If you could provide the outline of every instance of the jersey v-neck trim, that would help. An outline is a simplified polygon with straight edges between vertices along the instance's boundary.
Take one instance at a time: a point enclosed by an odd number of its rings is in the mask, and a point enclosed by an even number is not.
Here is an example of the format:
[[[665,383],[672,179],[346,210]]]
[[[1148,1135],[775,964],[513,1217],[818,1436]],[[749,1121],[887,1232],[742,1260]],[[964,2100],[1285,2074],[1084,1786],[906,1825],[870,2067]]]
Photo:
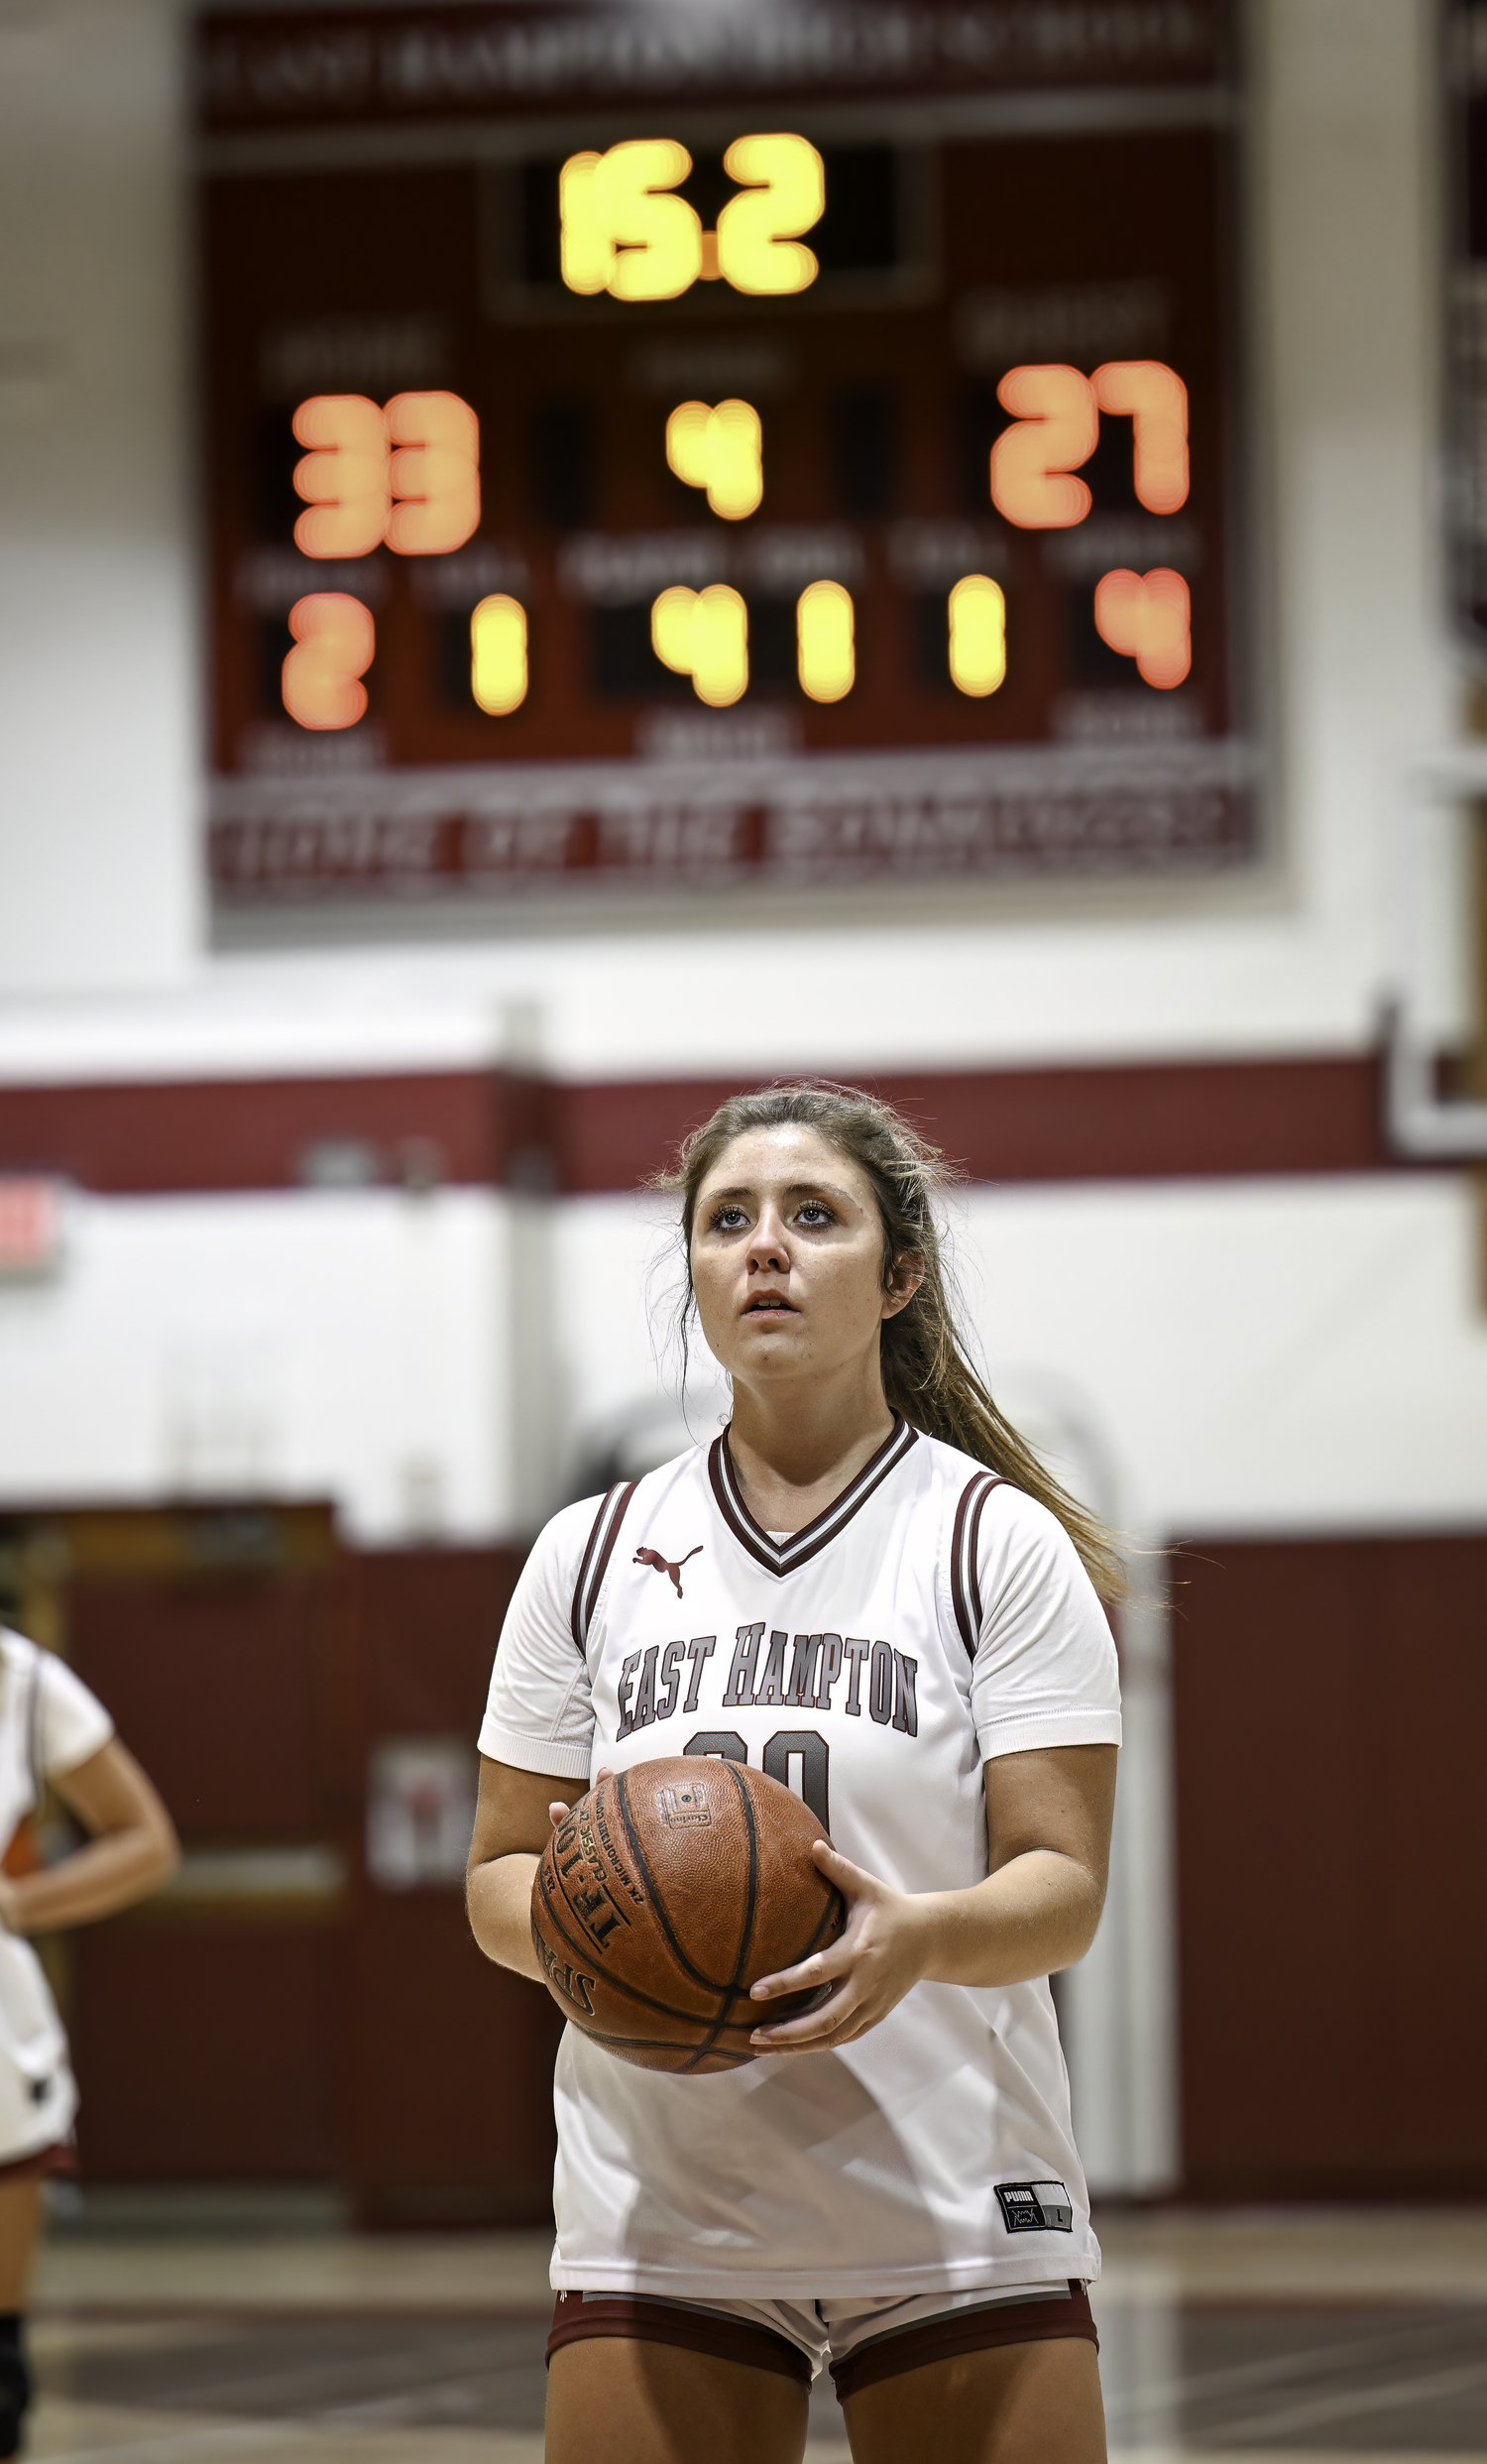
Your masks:
[[[918,1433],[897,1413],[889,1437],[837,1499],[807,1526],[778,1542],[754,1520],[744,1500],[725,1429],[714,1443],[708,1455],[709,1477],[720,1512],[735,1537],[755,1562],[778,1577],[790,1575],[820,1552],[847,1526],[916,1442]]]

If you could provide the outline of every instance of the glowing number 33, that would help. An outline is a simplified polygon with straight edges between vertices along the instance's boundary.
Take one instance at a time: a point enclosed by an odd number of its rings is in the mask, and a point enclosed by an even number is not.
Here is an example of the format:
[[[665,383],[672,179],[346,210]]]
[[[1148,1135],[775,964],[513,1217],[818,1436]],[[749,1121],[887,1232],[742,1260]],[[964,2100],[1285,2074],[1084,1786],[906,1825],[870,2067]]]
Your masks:
[[[293,414],[293,435],[310,449],[294,468],[294,486],[309,509],[296,520],[293,538],[303,553],[316,558],[351,558],[368,554],[384,541],[400,555],[449,553],[470,538],[480,520],[479,427],[475,412],[458,397],[448,392],[400,393],[383,409],[362,396],[317,396],[302,403]]]

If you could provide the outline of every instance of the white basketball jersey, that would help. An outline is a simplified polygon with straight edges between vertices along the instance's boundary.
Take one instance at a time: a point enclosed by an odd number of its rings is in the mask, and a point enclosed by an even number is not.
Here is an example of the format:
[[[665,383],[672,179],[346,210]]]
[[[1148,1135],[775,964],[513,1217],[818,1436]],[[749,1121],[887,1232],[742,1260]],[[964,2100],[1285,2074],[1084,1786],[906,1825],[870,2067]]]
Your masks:
[[[1116,1660],[1106,1621],[1068,1536],[1044,1507],[903,1421],[834,1505],[801,1533],[771,1538],[747,1513],[724,1436],[634,1482],[560,1513],[544,1530],[515,1588],[497,1659],[480,1749],[506,1764],[573,1779],[678,1754],[725,1756],[766,1771],[804,1795],[846,1857],[906,1893],[972,1886],[988,1872],[983,1761],[1016,1751],[1120,1740]],[[696,2298],[864,2297],[1096,2277],[1099,2260],[1071,2127],[1068,2082],[1047,1979],[987,1990],[921,1982],[877,2028],[840,2052],[760,2058],[733,2072],[687,2078],[623,2064],[570,2027],[558,2054],[555,2288],[629,2289]]]

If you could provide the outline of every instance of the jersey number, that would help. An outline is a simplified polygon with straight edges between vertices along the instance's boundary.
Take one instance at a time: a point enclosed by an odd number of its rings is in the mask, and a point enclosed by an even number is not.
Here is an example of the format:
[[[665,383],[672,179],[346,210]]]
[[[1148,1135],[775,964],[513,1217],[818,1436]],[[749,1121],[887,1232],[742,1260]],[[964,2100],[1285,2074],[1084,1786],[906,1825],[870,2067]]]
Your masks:
[[[794,1787],[791,1766],[797,1760],[800,1766],[800,1784],[795,1791],[825,1828],[829,1830],[828,1743],[817,1731],[778,1731],[764,1746],[761,1765],[765,1773],[787,1787]],[[683,1749],[684,1755],[720,1758],[747,1766],[749,1757],[746,1743],[735,1730],[695,1733]]]

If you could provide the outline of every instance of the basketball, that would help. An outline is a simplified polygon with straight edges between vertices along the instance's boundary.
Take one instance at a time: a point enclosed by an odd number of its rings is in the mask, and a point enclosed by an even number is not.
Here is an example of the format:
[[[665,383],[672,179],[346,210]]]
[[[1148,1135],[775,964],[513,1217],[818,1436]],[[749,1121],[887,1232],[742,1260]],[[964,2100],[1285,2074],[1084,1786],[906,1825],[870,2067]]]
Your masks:
[[[642,1763],[602,1783],[577,1803],[543,1849],[531,1896],[532,1936],[548,1988],[569,2021],[617,2057],[639,2066],[694,2075],[737,2068],[754,2058],[751,2030],[808,2008],[820,1988],[758,2006],[747,1999],[752,1982],[797,1963],[837,1939],[846,1921],[845,1902],[813,1863],[812,1842],[830,1836],[808,1808],[783,1784],[748,1767],[711,1758],[675,1757]]]

